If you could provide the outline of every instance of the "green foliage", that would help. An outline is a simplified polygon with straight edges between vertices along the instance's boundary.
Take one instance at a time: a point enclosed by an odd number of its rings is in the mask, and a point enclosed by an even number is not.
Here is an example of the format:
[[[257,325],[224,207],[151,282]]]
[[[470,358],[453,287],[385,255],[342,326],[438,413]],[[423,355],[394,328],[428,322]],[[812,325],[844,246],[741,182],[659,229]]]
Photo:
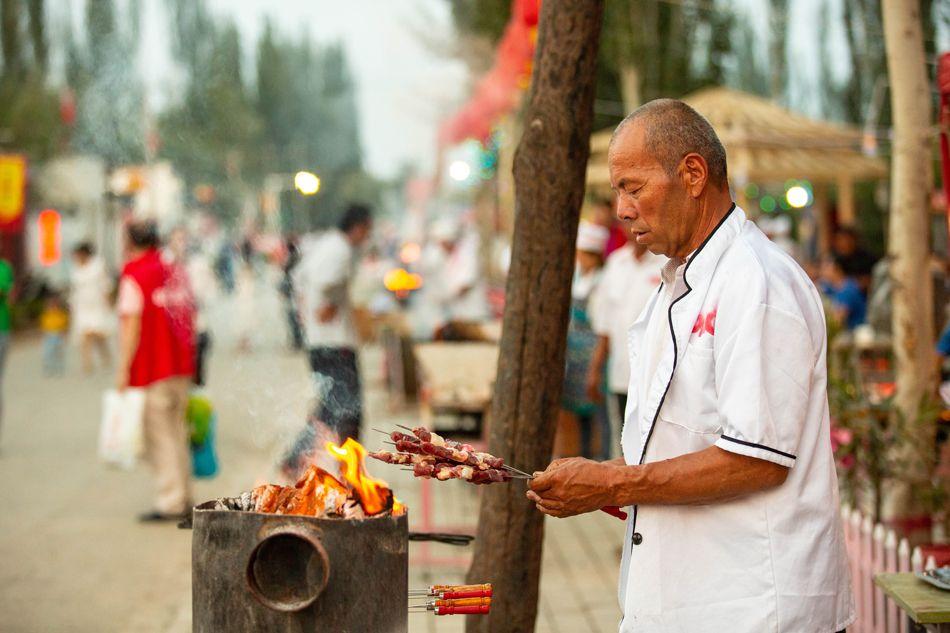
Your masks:
[[[477,36],[483,37],[493,43],[498,42],[510,17],[511,5],[511,0],[450,0],[453,19],[456,26],[460,32]]]
[[[895,407],[892,394],[883,398],[870,388],[872,383],[865,378],[863,367],[880,362],[872,356],[863,356],[845,339],[837,339],[838,325],[829,319],[829,340],[833,342],[829,357],[828,395],[832,427],[832,444],[838,469],[843,500],[854,506],[870,506],[875,521],[881,521],[886,492],[895,484],[908,485],[920,507],[940,520],[947,520],[945,509],[950,491],[934,471],[935,463],[931,442],[921,440],[936,431],[934,423],[939,413],[939,407],[932,401],[924,401],[916,415],[910,420]]]
[[[3,67],[0,77],[0,141],[4,150],[24,153],[34,160],[43,160],[58,150],[63,140],[63,132],[59,117],[59,105],[56,93],[45,84],[47,52],[43,20],[43,2],[39,0],[28,0],[27,13],[23,12],[23,0],[1,0],[0,5],[0,35],[2,39]],[[30,41],[28,55],[23,37],[28,21]]]
[[[31,76],[23,80],[17,80],[11,77],[0,78],[0,129],[4,133],[3,146],[24,153],[33,160],[43,160],[53,155],[60,147],[63,137],[63,131],[59,117],[59,103],[56,93],[48,89],[42,79],[36,76]]]

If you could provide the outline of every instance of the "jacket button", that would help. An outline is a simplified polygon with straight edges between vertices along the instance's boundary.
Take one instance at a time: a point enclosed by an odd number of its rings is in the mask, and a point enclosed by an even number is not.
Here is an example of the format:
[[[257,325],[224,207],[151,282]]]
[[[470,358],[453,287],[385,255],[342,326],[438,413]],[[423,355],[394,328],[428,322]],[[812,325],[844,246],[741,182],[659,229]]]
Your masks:
[[[635,532],[632,536],[632,541],[633,545],[639,545],[642,543],[643,539],[642,535],[638,532]]]

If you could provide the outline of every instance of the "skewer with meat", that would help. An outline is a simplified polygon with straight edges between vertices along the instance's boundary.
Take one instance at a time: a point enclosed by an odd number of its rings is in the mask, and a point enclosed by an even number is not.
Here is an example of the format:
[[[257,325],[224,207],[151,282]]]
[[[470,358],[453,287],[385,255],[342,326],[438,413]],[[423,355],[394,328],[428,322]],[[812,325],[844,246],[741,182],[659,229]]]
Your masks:
[[[434,463],[422,463],[414,465],[413,472],[415,477],[435,478],[441,481],[445,481],[449,479],[459,479],[478,484],[483,484],[508,481],[513,477],[505,471],[496,469],[478,470],[470,466],[442,462]]]
[[[400,452],[379,451],[368,453],[368,456],[386,463],[402,465],[431,462],[434,463],[437,459],[432,455],[414,454]]]

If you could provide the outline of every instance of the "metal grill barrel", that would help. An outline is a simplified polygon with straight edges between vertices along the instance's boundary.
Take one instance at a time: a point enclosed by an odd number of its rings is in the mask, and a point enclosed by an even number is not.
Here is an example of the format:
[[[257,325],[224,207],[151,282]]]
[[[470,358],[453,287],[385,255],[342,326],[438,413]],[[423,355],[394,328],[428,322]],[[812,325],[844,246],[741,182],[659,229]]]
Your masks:
[[[198,633],[218,633],[238,631],[272,632],[401,633],[407,632],[408,537],[407,516],[381,516],[361,520],[331,519],[222,510],[213,510],[214,501],[195,507],[193,526],[193,630]]]

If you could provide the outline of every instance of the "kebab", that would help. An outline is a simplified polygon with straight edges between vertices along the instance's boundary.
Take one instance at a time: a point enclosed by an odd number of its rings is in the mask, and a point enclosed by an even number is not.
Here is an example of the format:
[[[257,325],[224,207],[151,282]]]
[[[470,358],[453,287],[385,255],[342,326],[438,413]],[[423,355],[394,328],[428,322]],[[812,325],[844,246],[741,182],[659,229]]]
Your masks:
[[[461,479],[477,484],[484,484],[509,481],[513,479],[532,479],[534,476],[504,464],[502,459],[486,453],[475,451],[471,445],[448,440],[424,427],[410,428],[398,425],[412,432],[413,436],[397,431],[390,433],[375,429],[391,439],[398,451],[415,455],[429,455],[438,459],[434,462],[423,462],[404,457],[397,458],[401,461],[387,461],[387,457],[381,459],[387,463],[412,464],[411,470],[416,477],[430,478],[434,477],[441,481],[452,479]],[[602,511],[622,520],[626,520],[628,515],[624,510],[616,506],[605,506]],[[473,468],[471,472],[466,468],[459,468],[455,464]]]
[[[470,466],[476,469],[485,471],[493,469],[506,470],[524,477],[530,477],[527,473],[506,465],[502,459],[486,453],[477,451],[471,445],[447,440],[423,427],[417,427],[410,429],[402,427],[412,431],[413,437],[397,431],[388,434],[376,428],[378,432],[386,434],[398,452],[431,455],[437,458],[438,462],[455,463]]]

